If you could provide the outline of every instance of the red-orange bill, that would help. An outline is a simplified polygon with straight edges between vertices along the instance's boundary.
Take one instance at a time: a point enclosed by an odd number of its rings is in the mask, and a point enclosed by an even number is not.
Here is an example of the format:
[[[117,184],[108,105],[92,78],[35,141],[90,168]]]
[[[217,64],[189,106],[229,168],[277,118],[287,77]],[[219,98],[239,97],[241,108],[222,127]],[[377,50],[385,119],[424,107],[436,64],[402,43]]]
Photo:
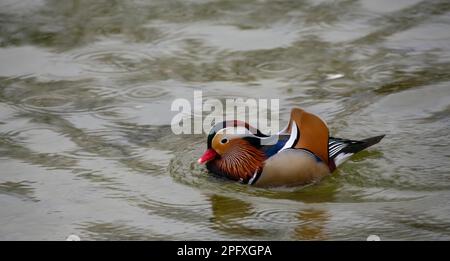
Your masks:
[[[217,153],[212,149],[207,149],[202,156],[198,159],[198,163],[201,164],[203,164],[213,159],[217,156]]]

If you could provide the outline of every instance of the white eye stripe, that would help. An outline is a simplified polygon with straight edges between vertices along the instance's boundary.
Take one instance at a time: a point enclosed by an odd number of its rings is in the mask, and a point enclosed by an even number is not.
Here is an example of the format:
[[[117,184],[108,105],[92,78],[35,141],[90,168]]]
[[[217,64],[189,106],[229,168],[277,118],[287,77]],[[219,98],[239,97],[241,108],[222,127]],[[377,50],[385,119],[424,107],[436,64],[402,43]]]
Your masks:
[[[218,135],[222,135],[220,140],[218,141],[224,144],[221,142],[223,139],[227,139],[229,143],[229,141],[238,138],[253,137],[260,138],[250,132],[246,129],[242,127],[228,127],[220,130],[215,134],[214,138],[218,137]]]
[[[218,131],[217,130],[217,134],[223,134],[240,135],[253,135],[249,130],[243,127],[227,127],[222,129]]]

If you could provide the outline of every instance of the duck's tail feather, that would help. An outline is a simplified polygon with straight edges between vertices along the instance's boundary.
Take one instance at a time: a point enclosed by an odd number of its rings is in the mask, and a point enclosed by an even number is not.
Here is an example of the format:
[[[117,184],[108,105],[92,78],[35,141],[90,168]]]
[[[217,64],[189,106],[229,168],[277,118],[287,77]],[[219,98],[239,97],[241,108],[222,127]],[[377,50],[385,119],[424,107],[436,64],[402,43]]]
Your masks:
[[[329,159],[333,161],[336,167],[340,165],[354,154],[367,148],[378,143],[383,139],[385,135],[377,136],[358,141],[354,140],[350,140],[330,137],[329,140]]]

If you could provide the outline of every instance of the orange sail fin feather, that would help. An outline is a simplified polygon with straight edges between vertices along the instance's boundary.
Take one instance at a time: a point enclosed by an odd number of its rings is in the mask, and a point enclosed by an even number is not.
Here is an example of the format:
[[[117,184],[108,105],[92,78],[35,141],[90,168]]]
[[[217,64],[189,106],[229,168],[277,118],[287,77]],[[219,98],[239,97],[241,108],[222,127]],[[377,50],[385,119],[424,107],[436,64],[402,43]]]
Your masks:
[[[298,108],[294,108],[291,112],[291,117],[287,128],[287,132],[291,132],[292,128],[292,123],[295,123],[297,126],[299,131],[297,141],[292,147],[299,149],[305,149],[313,153],[317,156],[324,162],[328,165],[328,145],[329,131],[327,125],[319,117],[315,115]]]

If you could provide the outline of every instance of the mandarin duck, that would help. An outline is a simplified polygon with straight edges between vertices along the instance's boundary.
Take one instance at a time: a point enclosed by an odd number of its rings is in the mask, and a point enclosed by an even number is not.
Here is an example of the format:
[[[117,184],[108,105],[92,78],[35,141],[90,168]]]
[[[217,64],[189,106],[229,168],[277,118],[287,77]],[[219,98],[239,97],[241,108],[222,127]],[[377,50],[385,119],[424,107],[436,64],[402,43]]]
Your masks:
[[[260,187],[291,186],[299,186],[317,182],[331,173],[346,160],[356,153],[377,143],[385,136],[382,135],[362,140],[353,140],[330,137],[328,128],[325,122],[318,116],[295,107],[291,112],[290,119],[286,127],[277,134],[268,136],[243,121],[226,121],[215,124],[208,135],[207,140],[207,151],[198,159],[198,163],[205,164],[209,172],[234,180]]]

